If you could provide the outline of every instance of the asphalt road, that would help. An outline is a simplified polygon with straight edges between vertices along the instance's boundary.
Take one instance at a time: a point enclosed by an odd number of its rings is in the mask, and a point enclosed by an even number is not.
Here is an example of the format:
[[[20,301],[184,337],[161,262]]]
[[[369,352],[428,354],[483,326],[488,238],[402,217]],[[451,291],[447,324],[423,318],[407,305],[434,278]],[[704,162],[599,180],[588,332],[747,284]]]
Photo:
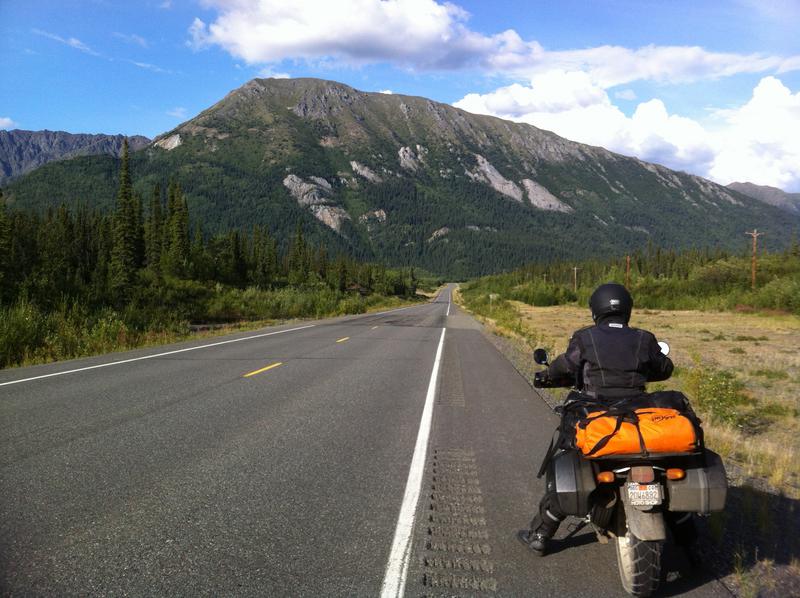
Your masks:
[[[0,372],[0,582],[3,595],[135,595],[379,596],[387,587],[392,554],[403,555],[400,585],[406,596],[621,596],[613,547],[600,545],[588,531],[558,544],[553,555],[539,560],[515,541],[514,532],[528,523],[543,487],[533,474],[555,425],[555,416],[483,335],[475,321],[451,304],[449,287],[431,303],[389,312],[288,325],[209,340]],[[726,596],[723,587],[702,574],[687,576],[686,563],[676,556],[668,565],[676,581],[665,585],[665,595]],[[411,500],[406,544],[402,544],[403,508]],[[418,465],[417,500],[409,486]],[[430,436],[419,434],[429,415]]]

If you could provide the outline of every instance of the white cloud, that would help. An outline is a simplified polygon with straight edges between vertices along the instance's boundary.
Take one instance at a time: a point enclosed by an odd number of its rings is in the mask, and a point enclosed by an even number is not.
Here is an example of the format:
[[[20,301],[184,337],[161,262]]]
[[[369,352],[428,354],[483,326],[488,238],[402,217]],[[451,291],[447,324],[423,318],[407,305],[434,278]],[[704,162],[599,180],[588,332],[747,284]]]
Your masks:
[[[383,89],[385,90],[380,90],[378,93],[384,94],[391,95],[394,93],[391,89]]]
[[[89,47],[80,40],[74,37],[64,38],[58,35],[45,31],[37,29],[32,29],[32,32],[36,34],[56,41],[88,54],[95,56],[100,56],[100,54]]]
[[[186,108],[182,107],[176,107],[171,110],[167,111],[167,115],[177,118],[182,119],[186,118],[187,114]]]
[[[756,54],[742,54],[711,52],[696,46],[659,46],[649,45],[635,50],[617,46],[602,46],[588,49],[548,52],[539,64],[519,64],[514,71],[518,74],[534,74],[549,70],[582,71],[588,73],[595,82],[605,88],[626,84],[635,81],[649,80],[661,83],[684,83],[706,79],[714,79],[744,73],[758,73],[768,71],[776,71],[786,65],[793,66],[785,57]]]
[[[635,92],[631,89],[624,89],[614,93],[615,98],[630,101],[636,100],[637,96]]]
[[[736,109],[720,111],[717,115],[723,123],[717,135],[719,142],[719,151],[709,174],[715,179],[726,182],[742,180],[775,186],[788,191],[800,191],[800,91],[794,93],[775,77],[767,77],[762,79],[755,89],[751,98],[746,104]]]
[[[440,4],[433,0],[341,0],[334,2],[315,0],[300,0],[289,5],[277,0],[211,0],[207,3],[219,11],[217,19],[209,25],[196,17],[189,29],[192,47],[198,48],[214,44],[222,47],[234,56],[250,63],[275,63],[287,58],[314,60],[333,58],[349,64],[388,62],[423,68],[444,68],[464,66],[470,59],[489,51],[488,38],[468,31],[463,24],[467,17],[466,12],[452,4]]]
[[[283,72],[275,72],[272,68],[268,66],[261,69],[258,73],[259,77],[266,78],[283,79],[287,79],[292,78],[290,74]],[[238,64],[237,68],[241,68]]]
[[[0,130],[16,128],[17,124],[11,118],[7,117],[0,117]]]
[[[164,9],[171,9],[172,7],[172,0],[165,0],[159,4],[159,8]]]
[[[127,34],[115,32],[111,35],[128,43],[139,45],[144,48],[148,48],[149,44],[147,40],[143,37],[136,34]]]
[[[173,72],[153,64],[147,63],[131,60],[126,60],[131,64],[143,69],[149,70],[157,73],[170,74]]]
[[[585,73],[554,71],[533,78],[529,86],[514,84],[484,95],[470,94],[454,104],[458,107],[473,112],[493,115],[535,125],[573,140],[600,146],[625,154],[708,177],[724,184],[739,180],[775,186],[790,191],[800,190],[800,92],[794,94],[775,77],[764,77],[754,90],[752,98],[742,106],[715,113],[713,122],[704,125],[695,120],[669,113],[662,100],[653,99],[639,104],[632,116],[628,117],[611,102],[606,92]]]
[[[700,47],[651,45],[636,49],[612,46],[549,52],[534,40],[524,40],[513,29],[486,36],[467,27],[469,14],[454,4],[428,0],[297,0],[289,4],[280,0],[205,0],[205,5],[217,11],[216,18],[209,24],[196,17],[189,28],[189,45],[196,49],[216,45],[250,64],[274,64],[287,59],[326,61],[348,65],[387,63],[418,70],[447,70],[474,68],[490,73],[529,77],[555,70],[587,72],[594,82],[605,88],[641,80],[675,83],[730,76],[739,73],[777,72],[800,69],[800,56],[778,56],[711,52]]]

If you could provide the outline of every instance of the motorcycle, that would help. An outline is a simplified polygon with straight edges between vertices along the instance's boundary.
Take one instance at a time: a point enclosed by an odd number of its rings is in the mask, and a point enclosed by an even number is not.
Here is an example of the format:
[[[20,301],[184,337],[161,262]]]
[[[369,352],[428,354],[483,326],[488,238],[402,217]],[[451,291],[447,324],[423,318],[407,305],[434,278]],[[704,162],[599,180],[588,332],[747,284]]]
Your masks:
[[[581,405],[594,400],[583,395],[578,381],[563,404],[555,409],[563,416],[559,434],[552,443],[539,474],[545,474],[548,490],[555,490],[559,504],[564,514],[581,519],[570,532],[571,536],[587,525],[591,525],[601,543],[615,542],[620,577],[624,590],[633,596],[649,596],[657,590],[662,576],[661,559],[669,525],[680,524],[695,514],[706,515],[724,509],[727,491],[727,478],[722,460],[718,454],[706,448],[702,442],[702,431],[697,423],[700,441],[694,451],[674,453],[648,453],[643,445],[640,454],[616,454],[589,458],[575,447],[575,440],[568,435],[570,424],[565,416],[580,411]],[[549,380],[542,370],[534,378],[534,387],[549,388],[575,385],[577,381]],[[539,365],[549,366],[547,352],[538,348],[534,353],[534,361]],[[669,397],[681,396],[686,408],[691,410],[685,396],[672,392]],[[667,343],[660,343],[664,355],[670,351]]]

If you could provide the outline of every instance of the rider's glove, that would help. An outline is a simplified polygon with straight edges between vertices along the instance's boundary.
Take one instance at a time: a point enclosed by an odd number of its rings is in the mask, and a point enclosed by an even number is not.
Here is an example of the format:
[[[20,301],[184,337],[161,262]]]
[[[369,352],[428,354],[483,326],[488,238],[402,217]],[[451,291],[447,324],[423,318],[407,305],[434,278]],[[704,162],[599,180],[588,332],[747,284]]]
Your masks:
[[[539,371],[534,374],[534,387],[547,387],[549,383],[549,377],[546,371]]]

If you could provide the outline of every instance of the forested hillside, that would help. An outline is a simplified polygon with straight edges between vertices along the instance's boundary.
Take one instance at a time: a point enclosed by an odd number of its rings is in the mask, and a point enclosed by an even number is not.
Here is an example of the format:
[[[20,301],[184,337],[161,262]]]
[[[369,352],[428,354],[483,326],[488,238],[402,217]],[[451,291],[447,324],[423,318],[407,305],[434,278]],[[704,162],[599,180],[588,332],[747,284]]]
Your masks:
[[[358,262],[320,243],[312,244],[305,238],[302,224],[298,223],[288,244],[281,244],[259,225],[209,235],[192,217],[184,192],[177,183],[155,184],[146,199],[134,191],[126,146],[123,153],[116,202],[111,212],[81,205],[47,210],[44,214],[7,208],[0,195],[0,367],[21,363],[67,358],[185,336],[190,322],[210,323],[355,313],[393,297],[414,298],[417,282],[414,269],[392,270],[379,265]]]
[[[286,247],[299,221],[309,240],[358,259],[374,260],[397,266],[418,266],[455,279],[515,268],[524,263],[620,255],[651,244],[666,247],[738,246],[744,231],[755,227],[768,233],[762,241],[773,249],[783,248],[800,227],[800,219],[784,211],[701,178],[570,141],[531,126],[473,114],[423,98],[362,92],[338,83],[313,79],[254,79],[192,119],[165,134],[131,157],[134,191],[148,197],[155,185],[171,179],[180,186],[191,212],[191,227],[198,223],[209,233],[245,232],[255,224]],[[46,165],[6,188],[9,206],[42,213],[63,203],[107,210],[113,209],[119,163],[111,156],[92,156]]]

